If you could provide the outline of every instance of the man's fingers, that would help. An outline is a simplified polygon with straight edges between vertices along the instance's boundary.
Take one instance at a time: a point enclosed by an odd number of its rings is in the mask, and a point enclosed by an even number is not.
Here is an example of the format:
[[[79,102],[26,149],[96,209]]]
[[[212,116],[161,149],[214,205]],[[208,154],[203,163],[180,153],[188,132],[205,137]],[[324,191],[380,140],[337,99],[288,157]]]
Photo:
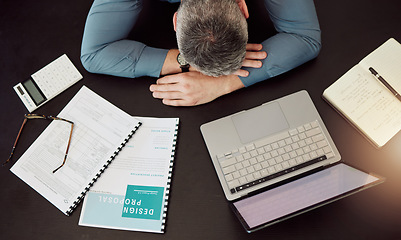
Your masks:
[[[243,62],[242,66],[245,67],[257,68],[261,68],[263,64],[262,63],[261,61],[253,60],[249,60],[245,59]]]
[[[263,49],[263,45],[261,44],[247,44],[246,47],[247,51],[246,52],[245,58],[242,65],[243,67],[247,67],[258,68],[262,67],[262,62],[258,60],[262,60],[266,58],[267,57],[267,53],[264,51],[260,51]],[[243,75],[238,75],[241,76]]]
[[[156,91],[152,93],[152,95],[153,97],[159,99],[171,99],[169,100],[175,99],[173,100],[181,99],[183,98],[183,94],[180,92],[170,92]]]
[[[156,81],[156,84],[152,84],[149,89],[153,92],[158,91],[164,91],[162,92],[171,91],[182,91],[182,84],[179,84],[181,79],[180,76],[181,72],[180,74],[171,75],[167,76],[161,78]]]
[[[164,76],[164,77],[158,79],[156,83],[157,84],[170,84],[177,83],[178,81],[177,77],[178,78],[180,74],[175,74],[173,75]]]
[[[185,101],[183,100],[176,100],[168,99],[164,99],[162,100],[163,104],[171,106],[189,106],[189,104],[185,104]]]
[[[174,91],[178,91],[179,87],[178,85],[173,83],[174,84],[152,84],[150,87],[150,91],[153,92],[163,92]]]
[[[256,52],[252,52],[248,51],[246,53],[245,59],[250,59],[261,60],[266,58],[267,57],[267,53],[263,51]]]
[[[246,46],[246,50],[249,51],[258,51],[262,50],[263,46],[262,44],[256,44],[248,43]]]
[[[245,70],[241,69],[237,70],[235,73],[234,71],[234,75],[235,75],[243,77],[247,77],[249,74],[249,72]]]

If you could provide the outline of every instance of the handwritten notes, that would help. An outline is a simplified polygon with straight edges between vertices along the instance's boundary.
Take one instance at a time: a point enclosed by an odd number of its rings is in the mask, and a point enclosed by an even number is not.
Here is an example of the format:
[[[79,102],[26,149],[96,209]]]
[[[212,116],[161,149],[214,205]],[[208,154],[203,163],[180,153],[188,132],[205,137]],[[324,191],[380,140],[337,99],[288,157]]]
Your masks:
[[[401,102],[397,99],[369,72],[359,65],[356,65],[345,74],[327,89],[323,92],[323,97],[327,100],[343,115],[367,137],[379,147],[384,145],[388,141],[401,129]]]

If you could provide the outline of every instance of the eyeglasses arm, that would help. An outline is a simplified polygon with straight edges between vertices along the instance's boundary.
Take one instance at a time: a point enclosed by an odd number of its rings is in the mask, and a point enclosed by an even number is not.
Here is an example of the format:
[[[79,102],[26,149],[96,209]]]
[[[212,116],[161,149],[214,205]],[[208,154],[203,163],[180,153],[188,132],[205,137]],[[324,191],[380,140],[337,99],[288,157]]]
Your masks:
[[[53,169],[53,173],[57,172],[61,167],[63,167],[66,161],[69,149],[72,136],[73,129],[74,125],[74,123],[70,121],[67,122],[71,123],[71,129],[69,139],[67,146],[66,152],[64,158],[63,162],[59,167],[54,170]]]
[[[21,134],[22,130],[24,126],[27,121],[27,118],[25,117],[21,127],[15,141],[9,157],[2,165],[3,166],[7,164],[11,159],[14,153],[14,151],[16,147],[18,140]]]

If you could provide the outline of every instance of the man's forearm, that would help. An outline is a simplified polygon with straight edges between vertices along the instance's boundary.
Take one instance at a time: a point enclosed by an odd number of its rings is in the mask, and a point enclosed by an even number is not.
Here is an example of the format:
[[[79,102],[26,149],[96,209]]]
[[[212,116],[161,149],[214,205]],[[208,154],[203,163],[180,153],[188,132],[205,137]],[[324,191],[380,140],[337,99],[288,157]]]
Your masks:
[[[320,29],[313,0],[283,0],[279,1],[265,0],[265,6],[274,25],[278,32],[277,34],[267,39],[262,43],[264,51],[268,53],[267,59],[263,60],[263,67],[259,69],[244,68],[249,71],[249,77],[240,77],[245,86],[249,86],[256,83],[278,75],[290,70],[316,57],[320,50],[321,46]]]
[[[163,64],[160,75],[167,75],[174,74],[182,72],[181,71],[180,65],[178,63],[177,58],[179,51],[178,49],[172,49],[170,50],[169,50]]]
[[[88,15],[85,27],[81,51],[81,60],[84,67],[90,72],[104,74],[133,78],[143,76],[159,77],[162,67],[165,58],[168,50],[149,47],[142,43],[135,41],[126,39],[136,22],[142,8],[142,1],[115,0],[109,1],[99,0],[95,0]]]

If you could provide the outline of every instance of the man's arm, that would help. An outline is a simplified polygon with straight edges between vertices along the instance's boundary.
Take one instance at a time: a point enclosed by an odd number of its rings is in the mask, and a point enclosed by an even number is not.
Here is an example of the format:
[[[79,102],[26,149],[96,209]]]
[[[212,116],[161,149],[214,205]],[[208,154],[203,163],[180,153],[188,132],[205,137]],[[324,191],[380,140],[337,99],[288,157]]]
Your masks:
[[[142,43],[126,39],[135,24],[142,7],[142,0],[95,0],[88,15],[85,27],[81,50],[81,60],[83,65],[89,72],[133,78],[143,76],[159,77],[167,54],[168,50],[149,47]]]
[[[316,57],[320,51],[321,43],[320,29],[316,12],[313,0],[265,0],[265,5],[271,19],[278,33],[263,42],[263,50],[268,53],[267,58],[263,60],[263,67],[258,69],[252,68],[243,68],[249,72],[249,77],[239,77],[245,86],[249,86],[256,83],[278,75],[294,68]]]
[[[150,86],[150,90],[154,98],[162,99],[163,103],[167,105],[178,106],[191,106],[203,104],[212,101],[221,96],[232,92],[244,87],[244,85],[238,76],[248,76],[248,71],[241,69],[236,72],[237,75],[233,74],[228,76],[214,77],[204,75],[190,68],[190,72],[175,74],[158,79],[156,83]],[[261,67],[261,63],[260,59],[264,59],[266,56],[266,52],[259,50],[263,49],[261,44],[248,44],[246,56],[243,65],[252,68],[257,68]],[[167,57],[165,62],[168,62],[169,57]],[[169,51],[169,55],[173,51]]]
[[[157,80],[157,83],[150,86],[150,90],[154,98],[162,99],[162,102],[167,105],[176,106],[193,106],[203,104],[212,101],[218,97],[227,94],[243,87],[244,86],[237,76],[233,75],[218,77],[207,76],[195,71],[196,72],[188,72],[166,76]]]
[[[185,76],[186,81],[179,77],[180,74],[174,75],[176,79],[175,81],[159,79],[157,84],[151,86],[150,88],[155,98],[163,99],[163,103],[170,105],[195,105],[205,103],[211,101],[220,96],[278,75],[294,68],[316,57],[321,49],[320,29],[313,0],[265,0],[265,5],[278,33],[263,42],[263,50],[256,49],[252,50],[260,56],[249,57],[253,65],[245,64],[238,76],[233,75],[223,78],[215,78],[214,81],[201,81],[209,77],[197,75],[196,77],[189,75]],[[262,67],[258,66],[258,61],[252,61],[252,59],[261,60],[263,64]],[[262,55],[268,53],[266,58]],[[248,76],[242,73],[249,73]],[[190,82],[190,77],[193,77]]]

